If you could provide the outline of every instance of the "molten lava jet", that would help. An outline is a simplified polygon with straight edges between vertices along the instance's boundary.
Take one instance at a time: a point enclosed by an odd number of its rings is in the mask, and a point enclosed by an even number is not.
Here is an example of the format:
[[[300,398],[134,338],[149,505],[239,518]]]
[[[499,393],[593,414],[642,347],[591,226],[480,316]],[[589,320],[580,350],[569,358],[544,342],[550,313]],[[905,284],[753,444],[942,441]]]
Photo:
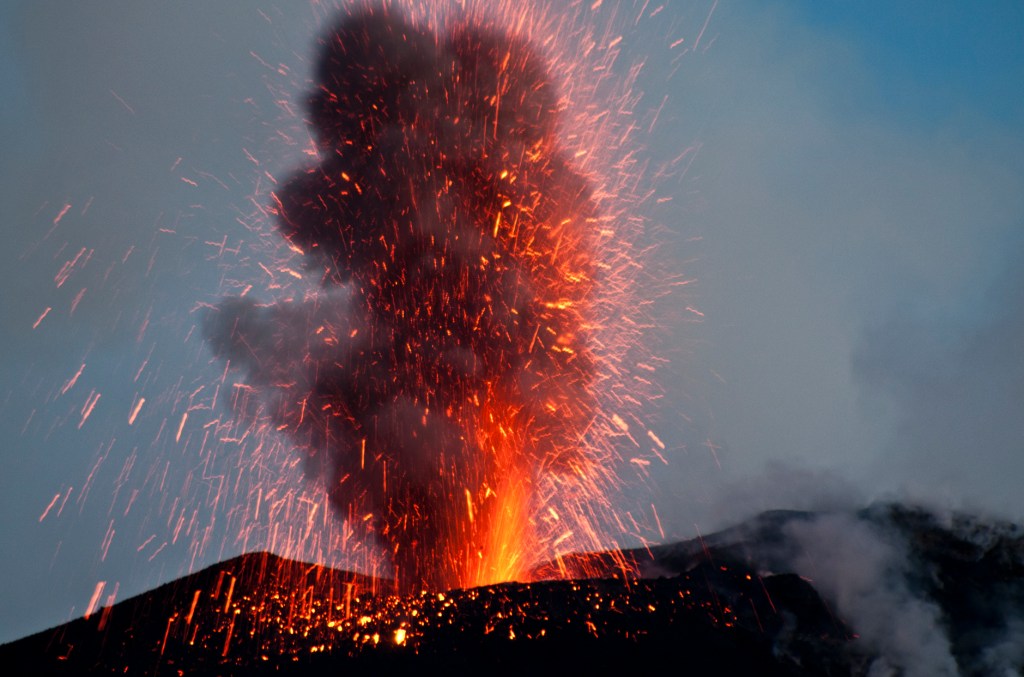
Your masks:
[[[305,451],[307,469],[326,480],[331,502],[357,533],[378,542],[389,555],[396,583],[403,590],[461,587],[524,577],[540,552],[538,477],[586,478],[591,460],[582,439],[594,416],[594,356],[587,342],[596,267],[590,242],[597,211],[586,182],[573,168],[555,138],[559,99],[543,62],[523,39],[464,22],[443,35],[413,24],[380,7],[347,18],[323,35],[308,112],[320,164],[301,170],[274,195],[274,209],[281,234],[303,253],[325,288],[349,289],[351,296],[345,312],[321,313],[301,379],[279,374],[287,400],[274,415]],[[212,331],[215,349],[224,357],[231,342]]]

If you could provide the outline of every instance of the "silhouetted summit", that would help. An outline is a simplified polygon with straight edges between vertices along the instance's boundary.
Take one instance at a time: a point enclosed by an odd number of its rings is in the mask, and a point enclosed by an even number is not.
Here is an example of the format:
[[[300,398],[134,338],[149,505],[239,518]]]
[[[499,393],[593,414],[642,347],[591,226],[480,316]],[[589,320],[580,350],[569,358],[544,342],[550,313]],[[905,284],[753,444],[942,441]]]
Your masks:
[[[1024,668],[1024,644],[1019,642],[1024,614],[1024,530],[1012,524],[961,515],[942,515],[901,505],[877,505],[858,512],[828,513],[774,511],[702,538],[646,549],[575,556],[558,563],[566,573],[585,560],[592,570],[604,561],[606,577],[503,584],[471,589],[395,596],[391,582],[257,553],[234,558],[59,627],[0,647],[3,665],[38,674],[337,674],[340,670],[479,669],[500,673],[529,669],[636,670],[676,664],[688,674],[859,675],[884,669],[896,674],[1011,674]],[[629,563],[637,575],[623,575],[621,563]]]

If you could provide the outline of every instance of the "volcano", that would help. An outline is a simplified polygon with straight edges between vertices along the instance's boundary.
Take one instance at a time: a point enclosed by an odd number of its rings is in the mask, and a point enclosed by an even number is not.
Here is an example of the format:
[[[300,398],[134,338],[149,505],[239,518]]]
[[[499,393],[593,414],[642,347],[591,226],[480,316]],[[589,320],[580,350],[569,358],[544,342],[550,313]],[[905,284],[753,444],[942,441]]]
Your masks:
[[[390,582],[257,552],[231,559],[58,627],[0,647],[1,664],[32,674],[316,674],[349,670],[392,671],[428,668],[507,672],[527,670],[634,670],[676,665],[690,674],[832,675],[887,674],[1019,674],[1024,667],[1024,644],[1020,643],[1024,603],[1024,529],[1013,524],[963,515],[942,515],[919,508],[887,503],[844,513],[770,511],[729,529],[688,541],[642,549],[576,555],[534,569],[535,581],[396,596]],[[606,577],[573,578],[575,571],[601,572],[604,561]],[[636,576],[623,576],[622,560],[632,562]],[[557,570],[569,579],[543,579]]]

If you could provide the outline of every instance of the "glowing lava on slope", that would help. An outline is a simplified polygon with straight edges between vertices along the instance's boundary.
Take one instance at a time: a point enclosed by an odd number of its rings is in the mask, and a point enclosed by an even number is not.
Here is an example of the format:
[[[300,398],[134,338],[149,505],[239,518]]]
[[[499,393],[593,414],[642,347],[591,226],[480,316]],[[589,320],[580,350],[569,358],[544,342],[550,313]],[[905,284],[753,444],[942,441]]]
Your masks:
[[[462,18],[445,32],[413,22],[384,5],[347,16],[323,35],[308,110],[318,164],[301,170],[273,195],[273,210],[282,236],[303,254],[325,289],[345,289],[350,295],[342,306],[314,297],[327,311],[314,312],[299,376],[263,362],[252,349],[254,334],[279,332],[256,319],[255,305],[239,299],[225,301],[206,326],[218,355],[266,373],[261,380],[278,392],[272,413],[277,430],[286,430],[304,451],[307,474],[324,481],[333,506],[357,534],[384,547],[398,590],[444,589],[523,579],[541,558],[551,558],[562,541],[597,547],[596,525],[585,504],[600,504],[614,477],[603,442],[595,439],[597,361],[591,338],[599,322],[593,305],[600,267],[594,250],[602,225],[593,191],[558,143],[558,117],[562,104],[541,58],[522,37]],[[617,414],[598,426],[628,427]]]

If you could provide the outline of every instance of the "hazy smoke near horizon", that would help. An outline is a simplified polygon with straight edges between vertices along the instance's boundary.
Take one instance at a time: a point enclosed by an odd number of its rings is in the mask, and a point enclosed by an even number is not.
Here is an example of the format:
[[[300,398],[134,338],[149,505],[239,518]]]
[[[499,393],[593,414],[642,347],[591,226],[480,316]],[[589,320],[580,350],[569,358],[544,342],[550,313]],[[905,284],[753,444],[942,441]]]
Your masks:
[[[322,37],[307,109],[321,163],[298,172],[274,197],[280,234],[300,249],[328,292],[307,303],[261,308],[239,298],[226,301],[206,319],[206,334],[218,356],[247,369],[250,382],[262,390],[274,423],[289,432],[306,455],[307,475],[324,481],[333,506],[358,534],[375,539],[388,553],[401,588],[467,585],[507,577],[516,571],[486,570],[499,558],[522,570],[537,550],[529,514],[536,475],[578,473],[584,462],[581,439],[592,417],[594,360],[588,347],[587,314],[595,276],[588,235],[596,211],[587,184],[562,155],[556,140],[557,95],[543,63],[523,41],[497,31],[462,24],[444,35],[411,24],[380,7],[343,19]],[[498,553],[512,542],[519,551]]]

